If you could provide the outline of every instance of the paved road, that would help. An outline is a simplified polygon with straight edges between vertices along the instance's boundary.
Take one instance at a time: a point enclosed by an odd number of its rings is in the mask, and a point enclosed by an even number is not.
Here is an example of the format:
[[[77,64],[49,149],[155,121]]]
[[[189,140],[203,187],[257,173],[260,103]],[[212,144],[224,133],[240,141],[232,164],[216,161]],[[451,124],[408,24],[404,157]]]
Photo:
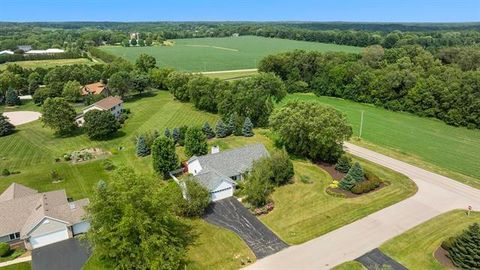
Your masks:
[[[418,187],[418,192],[413,196],[403,201],[374,213],[364,218],[300,245],[292,246],[278,253],[257,261],[246,269],[329,269],[346,261],[353,260],[378,247],[384,242],[442,213],[455,209],[464,209],[471,204],[475,211],[480,209],[480,191],[451,179],[419,168],[364,148],[346,142],[345,147],[348,152],[359,157],[366,159],[404,174],[414,181]]]
[[[247,244],[252,250],[257,258],[261,258],[275,253],[289,246],[280,239],[242,205],[236,198],[231,197],[211,204],[208,209],[204,219],[211,223],[226,228],[238,234]]]

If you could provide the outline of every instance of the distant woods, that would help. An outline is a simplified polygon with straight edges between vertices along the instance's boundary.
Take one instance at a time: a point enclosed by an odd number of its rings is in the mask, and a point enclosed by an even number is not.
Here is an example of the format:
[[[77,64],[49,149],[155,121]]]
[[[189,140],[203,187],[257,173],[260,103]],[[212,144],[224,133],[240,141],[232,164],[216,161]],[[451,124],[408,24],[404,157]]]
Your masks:
[[[289,92],[313,92],[319,95],[339,97],[359,102],[370,103],[395,111],[407,111],[421,116],[438,118],[451,125],[473,128],[480,128],[480,47],[456,47],[440,49],[434,54],[417,45],[410,45],[388,49],[376,45],[365,48],[362,54],[332,53],[325,53],[297,51],[268,56],[259,63],[259,70],[263,72],[273,72],[284,81]]]

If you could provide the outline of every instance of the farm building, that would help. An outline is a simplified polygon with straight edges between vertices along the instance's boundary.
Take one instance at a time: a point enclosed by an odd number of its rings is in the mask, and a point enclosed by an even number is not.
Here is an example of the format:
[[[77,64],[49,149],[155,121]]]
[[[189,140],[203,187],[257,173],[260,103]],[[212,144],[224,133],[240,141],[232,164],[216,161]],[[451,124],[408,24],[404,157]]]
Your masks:
[[[4,242],[8,243],[12,246],[18,246],[33,249],[71,238],[75,235],[86,232],[90,224],[82,219],[85,214],[84,207],[89,203],[88,199],[69,202],[66,195],[65,190],[59,190],[41,193],[35,190],[13,182],[0,196],[0,242]]]
[[[82,96],[93,95],[99,95],[108,96],[108,89],[106,85],[101,82],[97,82],[95,83],[89,84],[82,87],[81,92]]]
[[[242,180],[245,173],[252,168],[253,162],[261,158],[269,156],[267,151],[263,144],[253,144],[247,146],[231,150],[220,152],[217,148],[213,148],[213,153],[198,157],[194,156],[188,160],[188,172],[196,177],[194,178],[210,192],[211,200],[215,201],[227,198],[232,196],[236,185],[236,181]]]
[[[110,111],[117,119],[119,118],[123,110],[123,102],[120,98],[111,96],[109,96],[91,105],[84,108],[81,114],[76,117],[75,122],[76,122],[78,126],[83,126],[84,122],[85,122],[84,118],[84,114],[92,110]]]

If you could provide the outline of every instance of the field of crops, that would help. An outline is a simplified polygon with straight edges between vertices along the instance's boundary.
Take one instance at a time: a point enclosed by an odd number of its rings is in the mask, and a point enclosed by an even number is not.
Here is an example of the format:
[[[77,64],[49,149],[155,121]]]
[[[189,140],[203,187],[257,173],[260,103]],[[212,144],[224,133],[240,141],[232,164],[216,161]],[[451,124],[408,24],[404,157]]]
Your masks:
[[[244,69],[255,68],[260,60],[267,55],[281,52],[290,51],[297,49],[323,51],[361,52],[361,48],[341,45],[279,39],[248,36],[243,36],[239,37],[213,38],[182,39],[174,40],[173,46],[137,47],[132,47],[108,46],[102,47],[103,50],[131,61],[134,61],[142,52],[153,56],[156,58],[158,66],[165,67],[172,67],[179,70],[199,72],[202,71],[211,71]]]
[[[390,111],[372,106],[330,97],[318,97],[312,94],[294,94],[288,96],[283,102],[291,100],[300,100],[316,102],[334,107],[346,114],[353,127],[354,135],[359,136],[361,112],[364,111],[364,121],[361,141],[354,140],[354,143],[366,146],[372,149],[423,167],[447,175],[471,185],[480,188],[480,174],[478,157],[480,156],[480,130],[471,130],[450,126],[438,120],[423,118],[407,113]]]

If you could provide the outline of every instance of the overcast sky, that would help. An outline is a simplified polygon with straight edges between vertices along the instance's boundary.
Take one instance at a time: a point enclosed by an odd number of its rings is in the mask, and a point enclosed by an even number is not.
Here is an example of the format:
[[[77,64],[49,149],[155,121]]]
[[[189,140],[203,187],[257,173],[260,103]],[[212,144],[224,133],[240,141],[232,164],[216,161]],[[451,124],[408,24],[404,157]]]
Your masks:
[[[316,0],[195,0],[0,0],[0,21],[282,21],[324,21],[389,22],[465,22],[480,21],[480,0]]]

